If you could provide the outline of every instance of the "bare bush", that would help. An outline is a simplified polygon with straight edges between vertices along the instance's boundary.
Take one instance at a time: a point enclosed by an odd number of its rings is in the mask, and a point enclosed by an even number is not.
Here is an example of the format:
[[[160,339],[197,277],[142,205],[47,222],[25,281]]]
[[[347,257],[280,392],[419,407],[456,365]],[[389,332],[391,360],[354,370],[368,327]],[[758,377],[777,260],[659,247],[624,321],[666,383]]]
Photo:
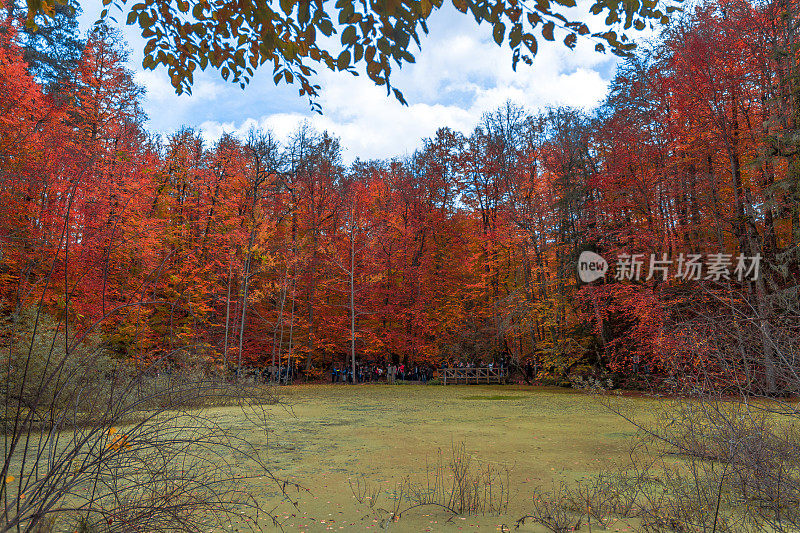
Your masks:
[[[545,491],[535,488],[533,492],[530,513],[518,519],[516,525],[517,529],[529,521],[538,523],[554,533],[562,533],[579,530],[582,520],[582,511],[575,513],[571,504],[573,499],[565,482],[555,484],[551,491]]]
[[[672,394],[640,418],[599,387],[582,387],[596,394],[607,407],[640,429],[630,456],[630,464],[618,472],[606,472],[573,485],[562,484],[549,493],[535,492],[531,513],[518,521],[518,526],[531,519],[554,532],[577,529],[579,517],[606,527],[610,517],[629,520],[640,532],[787,532],[800,530],[800,412],[795,401],[787,399],[800,390],[800,367],[797,350],[800,345],[799,311],[796,288],[760,298],[752,306],[747,295],[721,297],[709,290],[706,303],[693,310],[690,317],[681,317],[671,326],[675,352],[669,379],[658,381],[652,395],[661,398],[666,391]]]
[[[91,404],[108,397],[114,382],[107,377],[115,373],[118,363],[109,356],[95,337],[87,336],[74,346],[69,346],[74,339],[67,339],[62,323],[34,309],[27,309],[22,311],[14,323],[4,323],[2,329],[9,341],[7,358],[3,369],[5,378],[3,423],[6,430],[17,409],[30,415],[28,423],[38,427],[52,427],[59,412],[72,407],[77,403],[87,403],[81,409],[89,412]]]
[[[641,506],[641,515],[646,524],[661,526],[665,520],[673,527],[700,531],[795,530],[800,524],[798,512],[800,472],[800,453],[797,428],[793,420],[767,412],[758,402],[746,402],[734,399],[695,398],[671,402],[669,406],[670,418],[663,412],[660,417],[664,423],[647,431],[652,453],[661,459],[651,470],[661,478],[660,494]]]
[[[509,498],[509,468],[505,466],[497,466],[490,464],[481,464],[468,454],[463,443],[453,444],[449,460],[445,461],[442,456],[442,450],[438,451],[434,465],[426,467],[426,479],[424,485],[413,485],[409,487],[412,500],[420,504],[434,504],[450,510],[459,515],[464,514],[471,515],[502,514],[508,508]]]
[[[124,363],[113,364],[85,335],[68,339],[56,322],[39,313],[30,328],[23,320],[21,331],[16,331],[5,371],[6,380],[3,415],[4,458],[0,488],[0,530],[38,531],[52,528],[88,531],[197,531],[232,521],[256,530],[262,518],[275,522],[243,484],[248,478],[271,477],[292,504],[286,490],[291,486],[274,478],[257,451],[238,432],[220,425],[204,406],[236,403],[247,410],[248,418],[259,425],[264,419],[263,403],[275,402],[270,392],[227,384],[211,375],[169,368],[157,361],[139,369]]]
[[[439,508],[453,515],[498,515],[507,512],[510,498],[510,468],[502,465],[483,464],[473,458],[466,450],[464,442],[452,446],[449,460],[445,460],[440,449],[433,464],[426,464],[425,483],[414,482],[409,476],[398,482],[394,491],[390,494],[372,485],[363,477],[349,482],[352,493],[357,502],[368,507],[370,516],[377,518],[385,530],[390,524],[399,520],[403,514],[413,509],[427,506]],[[385,507],[380,504],[384,499],[387,503]]]
[[[619,495],[613,484],[613,477],[603,474],[596,477],[578,481],[575,486],[569,491],[568,498],[573,511],[586,517],[587,521],[590,525],[593,520],[602,527],[608,527],[609,518],[613,516],[620,505],[617,502]]]

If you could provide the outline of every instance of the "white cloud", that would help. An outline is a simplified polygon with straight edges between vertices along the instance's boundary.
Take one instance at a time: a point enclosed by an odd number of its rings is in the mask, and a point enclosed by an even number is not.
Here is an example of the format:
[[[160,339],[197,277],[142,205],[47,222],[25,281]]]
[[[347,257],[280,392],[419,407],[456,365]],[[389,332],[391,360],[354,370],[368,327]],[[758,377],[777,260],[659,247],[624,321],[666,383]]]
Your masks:
[[[373,95],[361,95],[358,108],[353,105],[334,109],[324,115],[308,115],[297,113],[278,113],[254,119],[247,119],[238,124],[207,121],[199,126],[207,140],[214,141],[225,132],[244,138],[251,127],[258,127],[272,130],[279,139],[286,141],[303,121],[308,121],[316,130],[329,132],[340,138],[344,149],[343,158],[349,162],[358,157],[365,159],[394,157],[410,153],[420,144],[420,139],[432,136],[438,128],[446,125],[465,132],[474,126],[473,118],[468,111],[455,106],[415,104],[405,108],[394,100],[387,99],[385,94]]]
[[[316,129],[328,131],[341,138],[345,161],[357,158],[387,158],[413,152],[422,138],[432,136],[439,127],[446,126],[467,134],[474,128],[483,113],[492,111],[511,99],[532,111],[550,105],[593,106],[601,100],[607,89],[607,82],[593,67],[609,59],[581,46],[573,52],[556,43],[551,46],[544,46],[533,67],[519,65],[516,73],[511,68],[509,51],[472,35],[453,35],[434,43],[423,43],[423,52],[418,54],[418,63],[397,73],[393,82],[405,92],[409,107],[403,106],[381,88],[374,85],[364,76],[355,77],[327,72],[321,75],[323,116],[300,113],[284,113],[262,114],[235,124],[231,122],[207,121],[200,126],[209,139],[215,139],[224,131],[243,134],[253,125],[270,128],[281,138],[287,138],[303,120],[309,120]]]
[[[324,112],[322,116],[309,112],[306,100],[296,95],[296,87],[273,87],[269,72],[260,73],[246,90],[222,82],[215,73],[199,73],[191,97],[175,95],[164,70],[144,71],[136,64],[136,80],[149,89],[145,108],[151,119],[151,129],[164,132],[174,131],[183,124],[198,127],[211,142],[226,131],[244,136],[251,126],[270,128],[281,138],[286,138],[306,119],[319,131],[326,130],[341,138],[345,160],[394,157],[412,152],[424,137],[431,137],[443,125],[468,134],[479,121],[482,114],[494,110],[510,99],[533,111],[551,105],[591,107],[602,99],[607,89],[607,77],[616,62],[614,56],[595,53],[593,41],[580,40],[575,50],[569,50],[559,42],[540,42],[533,68],[520,63],[515,73],[512,68],[510,49],[498,47],[492,40],[489,25],[477,26],[472,18],[456,13],[453,8],[444,8],[430,20],[430,35],[422,41],[422,50],[414,53],[418,62],[393,71],[393,83],[402,90],[410,105],[406,108],[363,75],[355,77],[342,73],[322,72],[317,80],[322,87],[320,101]],[[132,49],[143,46],[142,42],[131,42]],[[128,28],[126,35],[135,41],[136,37]]]

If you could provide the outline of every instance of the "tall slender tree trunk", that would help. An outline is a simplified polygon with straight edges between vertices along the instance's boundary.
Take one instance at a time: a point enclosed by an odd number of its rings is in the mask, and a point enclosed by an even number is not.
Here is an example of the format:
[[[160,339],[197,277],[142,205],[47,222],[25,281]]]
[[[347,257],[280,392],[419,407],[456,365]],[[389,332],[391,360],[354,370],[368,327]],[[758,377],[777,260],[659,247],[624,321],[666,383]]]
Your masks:
[[[292,301],[290,317],[290,326],[288,346],[287,379],[289,375],[289,371],[293,373],[294,369],[292,364],[293,352],[293,325],[295,313],[295,309],[296,271],[295,272],[292,281]]]
[[[739,134],[737,93],[732,94],[732,117],[730,122],[731,132],[725,131],[725,146],[730,164],[734,196],[736,221],[734,225],[734,230],[739,241],[741,253],[751,257],[756,254],[760,254],[761,248],[753,223],[752,205],[748,202],[748,190],[743,183],[739,153]],[[766,289],[760,272],[758,277],[754,282],[757,318],[761,340],[762,358],[765,393],[770,394],[776,393],[777,388],[775,358],[773,343],[768,321],[768,306],[766,302]]]
[[[227,372],[229,363],[228,358],[229,329],[230,323],[230,299],[232,280],[232,276],[233,258],[231,253],[229,260],[229,272],[227,288],[226,305],[225,334],[224,340],[223,359],[225,370]]]
[[[241,320],[240,326],[239,343],[239,351],[237,355],[237,382],[239,381],[241,372],[241,364],[243,345],[244,333],[246,321],[247,303],[248,294],[251,269],[252,251],[254,245],[256,230],[255,215],[255,211],[257,199],[258,185],[253,187],[253,197],[251,217],[251,229],[248,241],[247,255],[245,265]]]
[[[281,366],[281,357],[283,337],[283,319],[288,279],[288,265],[285,269],[284,279],[281,291],[281,297],[278,320],[277,320],[273,334],[273,345],[271,365],[272,369],[273,381],[275,381],[275,370]],[[275,338],[278,334],[278,328],[280,328],[280,334],[278,343],[275,343]],[[276,354],[277,356],[277,368],[276,365]]]
[[[250,271],[250,261],[251,257],[250,250],[248,250],[248,256],[245,265],[244,285],[243,290],[241,319],[240,324],[239,341],[237,359],[237,383],[240,379],[241,375],[241,365],[243,346],[243,342],[246,319],[247,303],[249,285]]]
[[[311,367],[316,345],[315,342],[315,333],[316,317],[314,305],[316,294],[317,281],[318,261],[319,226],[315,225],[312,234],[312,246],[310,270],[310,279],[307,297],[308,337],[308,352],[305,364],[306,378],[308,377]]]
[[[354,302],[355,282],[354,276],[355,266],[355,229],[351,221],[350,249],[350,268],[349,272],[350,290],[351,329],[351,366],[354,384],[356,380],[356,365],[355,342],[355,306]],[[352,222],[352,211],[351,213],[351,220]]]

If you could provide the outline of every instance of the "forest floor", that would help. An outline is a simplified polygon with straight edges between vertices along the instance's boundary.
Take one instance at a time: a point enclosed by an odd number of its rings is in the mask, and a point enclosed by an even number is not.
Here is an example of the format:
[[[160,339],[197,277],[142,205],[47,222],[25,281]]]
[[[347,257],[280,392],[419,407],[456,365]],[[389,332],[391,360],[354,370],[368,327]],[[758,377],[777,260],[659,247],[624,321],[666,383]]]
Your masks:
[[[358,502],[350,484],[366,483],[371,491],[379,494],[377,507],[390,508],[398,484],[408,477],[414,483],[425,483],[427,470],[440,452],[445,464],[450,460],[452,447],[462,444],[476,462],[508,467],[511,496],[508,511],[500,516],[451,516],[449,512],[431,507],[421,507],[404,513],[399,521],[390,524],[389,531],[512,531],[518,518],[528,513],[533,488],[552,489],[554,482],[573,481],[624,465],[635,435],[635,428],[601,404],[597,397],[564,389],[519,386],[313,385],[280,388],[281,403],[267,407],[268,430],[252,430],[246,438],[265,454],[274,475],[301,485],[309,490],[289,493],[298,500],[299,510],[281,501],[276,484],[266,476],[245,481],[250,489],[256,490],[281,521],[284,531],[381,531],[381,514]],[[236,407],[211,408],[225,426],[245,428],[250,424]],[[639,398],[616,399],[626,412],[646,417],[654,400]],[[519,531],[544,531],[537,526],[526,525]],[[624,531],[629,529],[620,522],[610,530]],[[243,530],[234,524],[231,530]]]

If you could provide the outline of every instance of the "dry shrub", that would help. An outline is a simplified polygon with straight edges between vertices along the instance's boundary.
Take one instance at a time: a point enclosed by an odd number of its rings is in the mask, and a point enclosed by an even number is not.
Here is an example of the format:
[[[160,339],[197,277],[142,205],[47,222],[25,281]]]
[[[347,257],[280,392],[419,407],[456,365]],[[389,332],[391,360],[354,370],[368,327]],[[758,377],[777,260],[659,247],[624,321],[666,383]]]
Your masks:
[[[439,449],[433,465],[426,468],[426,479],[424,485],[410,485],[411,500],[421,504],[434,504],[448,509],[457,514],[477,515],[502,514],[508,508],[509,498],[509,468],[503,465],[482,464],[466,452],[464,443],[459,443],[452,446],[449,460],[445,461]]]
[[[594,521],[602,527],[607,527],[610,517],[616,514],[618,508],[624,507],[624,503],[620,499],[619,491],[614,486],[614,478],[606,474],[602,474],[598,476],[578,481],[569,491],[568,497],[571,510],[585,516],[589,525]]]
[[[400,519],[403,514],[413,509],[427,506],[439,508],[453,515],[499,515],[507,512],[510,496],[510,469],[506,466],[481,463],[467,452],[463,442],[452,446],[449,459],[445,460],[440,449],[432,466],[426,462],[425,483],[418,483],[407,477],[397,483],[391,494],[372,484],[363,477],[349,481],[351,490],[356,501],[368,508],[368,516],[377,520],[385,530]],[[385,500],[386,506],[380,503]]]
[[[682,532],[796,531],[800,525],[800,451],[797,428],[793,418],[776,412],[776,403],[771,401],[738,401],[731,399],[705,397],[678,399],[663,403],[656,415],[658,425],[649,425],[629,419],[641,429],[630,455],[630,463],[619,472],[607,472],[545,495],[539,492],[529,517],[554,531],[569,524],[570,516],[582,515],[587,522],[607,526],[609,518],[633,518],[638,530],[646,533],[667,531]],[[608,405],[614,409],[620,408],[609,401]]]
[[[263,427],[266,412],[262,405],[276,401],[269,389],[237,386],[198,371],[169,370],[157,362],[142,370],[126,363],[107,367],[102,352],[84,338],[67,343],[56,322],[38,314],[33,328],[23,327],[15,335],[16,341],[4,370],[7,379],[3,399],[4,458],[0,481],[0,530],[45,531],[51,529],[88,531],[198,531],[238,522],[240,529],[259,529],[259,519],[274,521],[247,487],[248,479],[265,477],[273,480],[292,504],[286,489],[299,487],[275,479],[260,456],[239,430],[221,426],[204,405],[240,405],[256,430]]]
[[[582,513],[573,509],[572,502],[574,497],[565,482],[554,484],[552,491],[543,491],[537,488],[533,492],[530,513],[518,519],[516,525],[517,529],[529,521],[538,523],[554,533],[562,533],[579,530],[582,520]]]
[[[673,325],[670,334],[687,357],[673,357],[676,366],[672,370],[672,400],[661,400],[658,408],[641,421],[623,404],[615,403],[611,395],[600,396],[608,407],[639,429],[629,467],[568,490],[573,496],[573,511],[599,519],[592,511],[596,507],[620,517],[633,517],[640,532],[672,531],[727,532],[767,531],[780,532],[800,531],[800,412],[796,402],[785,398],[800,390],[800,359],[797,352],[800,341],[800,308],[796,289],[778,292],[754,305],[747,294],[722,298],[710,292],[706,295],[709,305],[693,308],[690,316]],[[533,514],[559,516],[552,504]],[[660,397],[668,383],[663,381],[653,393]],[[686,359],[694,362],[690,368],[684,365]]]

